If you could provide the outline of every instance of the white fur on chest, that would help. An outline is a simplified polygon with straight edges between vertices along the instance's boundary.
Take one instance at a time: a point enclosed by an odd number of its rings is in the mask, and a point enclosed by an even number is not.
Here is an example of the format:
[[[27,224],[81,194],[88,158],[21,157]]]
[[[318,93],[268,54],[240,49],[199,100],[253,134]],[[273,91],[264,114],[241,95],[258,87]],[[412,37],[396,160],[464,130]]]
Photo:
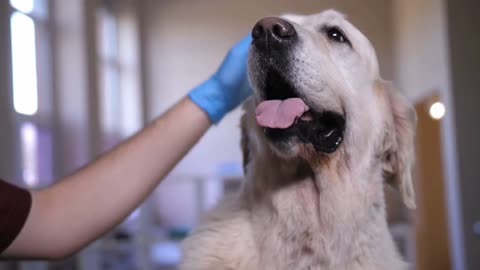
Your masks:
[[[379,240],[390,237],[382,224],[372,224],[377,222],[382,223],[381,219],[373,219],[363,205],[359,205],[358,198],[347,189],[334,191],[342,188],[341,182],[336,185],[329,185],[330,190],[323,192],[317,188],[313,179],[306,179],[291,184],[287,187],[269,194],[264,202],[252,208],[252,229],[260,257],[258,269],[378,269],[373,265],[365,266],[373,261],[366,259],[378,251],[374,245],[387,250],[391,250],[394,256],[394,248],[387,243],[372,241],[370,234]],[[370,219],[371,224],[364,221]],[[379,230],[374,228],[384,228],[384,230]]]
[[[322,193],[311,179],[305,179],[262,195],[262,200],[247,199],[247,194],[226,201],[208,215],[202,224],[184,244],[185,257],[184,263],[180,269],[288,270],[299,269],[324,270],[344,270],[406,269],[397,252],[387,228],[383,211],[375,213],[360,210],[365,208],[348,189],[341,190],[343,185],[330,186],[331,190]]]

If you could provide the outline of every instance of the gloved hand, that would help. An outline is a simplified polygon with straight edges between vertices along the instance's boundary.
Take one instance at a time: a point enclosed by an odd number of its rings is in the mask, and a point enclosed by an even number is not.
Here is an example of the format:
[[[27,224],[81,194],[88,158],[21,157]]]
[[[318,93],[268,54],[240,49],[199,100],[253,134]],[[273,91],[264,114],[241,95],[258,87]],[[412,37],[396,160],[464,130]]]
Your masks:
[[[252,40],[250,33],[233,47],[229,51],[222,64],[216,72],[207,80],[192,90],[188,95],[192,101],[207,113],[211,121],[216,124],[223,118],[223,116],[236,107],[248,97],[252,92],[247,79],[247,66],[248,50]]]

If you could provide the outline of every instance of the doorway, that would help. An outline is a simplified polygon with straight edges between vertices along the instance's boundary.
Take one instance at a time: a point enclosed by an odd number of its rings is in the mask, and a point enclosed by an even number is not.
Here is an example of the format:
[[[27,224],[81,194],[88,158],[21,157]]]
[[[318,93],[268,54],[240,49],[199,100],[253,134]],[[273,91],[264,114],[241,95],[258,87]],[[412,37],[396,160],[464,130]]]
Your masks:
[[[441,106],[438,95],[433,95],[417,103],[415,107],[418,119],[416,136],[417,156],[416,182],[417,200],[417,209],[414,214],[416,250],[416,270],[447,270],[451,269],[447,220],[447,206],[445,194],[445,180],[442,159],[441,128],[442,109],[434,106]]]

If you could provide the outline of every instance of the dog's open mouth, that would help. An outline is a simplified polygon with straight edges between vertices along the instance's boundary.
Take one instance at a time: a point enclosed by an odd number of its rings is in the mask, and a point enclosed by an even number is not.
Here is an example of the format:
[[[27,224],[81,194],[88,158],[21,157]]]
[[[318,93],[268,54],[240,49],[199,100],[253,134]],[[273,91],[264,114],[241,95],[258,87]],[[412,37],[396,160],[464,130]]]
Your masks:
[[[315,111],[309,107],[304,98],[300,97],[294,87],[282,76],[277,72],[270,70],[266,77],[265,86],[263,93],[264,100],[259,103],[256,109],[256,117],[258,125],[265,128],[265,133],[269,139],[275,142],[284,141],[296,137],[303,143],[309,143],[313,145],[316,151],[327,153],[334,152],[342,142],[345,128],[345,119],[341,114],[331,111],[323,111],[319,112]]]

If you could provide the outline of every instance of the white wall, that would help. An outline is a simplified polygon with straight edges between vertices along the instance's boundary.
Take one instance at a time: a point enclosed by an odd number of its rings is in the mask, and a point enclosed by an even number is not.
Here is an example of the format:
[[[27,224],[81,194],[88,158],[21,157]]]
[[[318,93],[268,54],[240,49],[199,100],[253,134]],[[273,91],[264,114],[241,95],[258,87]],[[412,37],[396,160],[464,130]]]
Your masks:
[[[406,93],[409,98],[414,101],[422,99],[436,91],[443,93],[447,92],[449,88],[449,79],[447,45],[447,34],[446,19],[443,0],[395,0],[393,8],[394,12],[393,21],[394,33],[395,76],[394,80],[399,88]]]
[[[308,0],[290,1],[255,1],[251,0],[239,1],[201,1],[173,0],[162,1],[146,0],[142,4],[142,15],[145,46],[144,50],[146,61],[145,71],[146,87],[149,97],[149,113],[150,119],[160,114],[194,87],[213,73],[232,44],[250,31],[254,24],[264,16],[280,14],[285,12],[314,13],[327,8],[335,8],[345,12],[354,23],[370,38],[377,49],[385,78],[392,78],[393,72],[392,64],[391,1],[378,0],[360,1],[312,1]],[[238,126],[240,111],[238,110],[223,120],[219,126],[213,128],[177,167],[174,173],[189,174],[196,174],[210,171],[217,162],[241,161]]]

